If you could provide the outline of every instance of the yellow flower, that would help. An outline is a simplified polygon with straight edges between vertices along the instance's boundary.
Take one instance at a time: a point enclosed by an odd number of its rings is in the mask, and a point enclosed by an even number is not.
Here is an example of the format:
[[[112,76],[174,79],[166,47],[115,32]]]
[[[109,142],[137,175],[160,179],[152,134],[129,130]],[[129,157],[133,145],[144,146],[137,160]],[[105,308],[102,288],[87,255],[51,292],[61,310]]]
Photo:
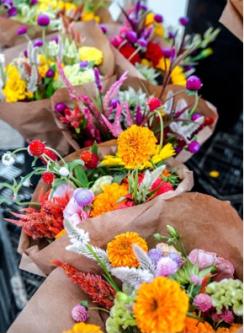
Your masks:
[[[3,90],[3,93],[5,97],[6,102],[12,103],[17,101],[26,99],[27,96],[28,98],[28,94],[26,91],[26,83],[21,77],[20,73],[17,68],[14,65],[10,64],[6,67],[6,82],[5,86]]]
[[[199,320],[192,318],[187,317],[185,320],[185,326],[183,332],[184,333],[214,333],[215,331],[211,325],[207,322],[200,322]]]
[[[175,151],[171,143],[168,143],[162,148],[161,149],[159,145],[158,147],[158,151],[152,158],[152,163],[155,164],[156,164],[171,157],[175,155],[176,152]]]
[[[46,57],[45,55],[41,54],[39,55],[38,56],[38,71],[41,77],[44,78],[50,66],[50,62]]]
[[[85,61],[94,62],[95,65],[99,65],[102,63],[103,59],[103,52],[98,49],[94,47],[90,47],[84,46],[80,48],[79,49],[79,53],[80,59],[81,61]]]
[[[173,70],[171,74],[171,79],[173,84],[184,86],[186,85],[186,78],[182,67],[180,66],[176,66]],[[157,68],[158,68],[164,72],[169,69],[170,63],[170,61],[171,60],[162,58],[159,62],[157,66]]]
[[[135,244],[142,248],[142,249],[147,252],[148,248],[146,241],[135,232],[127,232],[122,234],[117,235],[112,241],[108,243],[107,248],[108,259],[113,267],[119,267],[123,266],[134,267],[138,267],[139,264],[133,250],[132,245]]]
[[[148,163],[153,155],[157,153],[157,148],[156,144],[157,140],[153,132],[149,129],[145,127],[141,127],[136,125],[134,125],[129,128],[121,133],[118,139],[118,156],[120,157],[126,168],[130,169],[143,168],[148,165]]]
[[[81,17],[82,21],[86,22],[89,21],[94,20],[98,23],[100,22],[100,18],[97,16],[92,12],[86,12],[82,13]]]
[[[96,325],[89,324],[81,322],[81,323],[74,324],[74,325],[70,330],[62,332],[65,333],[103,333],[100,327]]]
[[[155,23],[154,27],[154,31],[155,35],[159,37],[163,37],[164,35],[164,29],[162,25],[163,24],[157,23]]]
[[[150,67],[152,66],[152,62],[147,59],[143,58],[145,59],[142,59],[141,63],[143,66]]]
[[[119,157],[111,155],[106,155],[100,164],[100,166],[105,166],[109,167],[116,166],[124,166],[124,165],[123,161]]]
[[[150,25],[154,24],[155,20],[154,22],[154,13],[151,12],[147,14],[145,20],[145,24],[146,26],[150,26]]]
[[[173,333],[182,331],[184,327],[186,315],[188,310],[188,306],[189,300],[187,294],[181,288],[177,282],[164,277],[157,277],[151,283],[142,283],[137,292],[134,308],[134,313],[137,325],[142,333]]]
[[[128,194],[127,186],[124,184],[120,185],[116,183],[111,183],[113,184],[106,184],[102,187],[103,191],[103,192],[97,195],[94,199],[90,216],[93,217],[118,209],[120,204],[123,203],[120,200],[127,194]]]

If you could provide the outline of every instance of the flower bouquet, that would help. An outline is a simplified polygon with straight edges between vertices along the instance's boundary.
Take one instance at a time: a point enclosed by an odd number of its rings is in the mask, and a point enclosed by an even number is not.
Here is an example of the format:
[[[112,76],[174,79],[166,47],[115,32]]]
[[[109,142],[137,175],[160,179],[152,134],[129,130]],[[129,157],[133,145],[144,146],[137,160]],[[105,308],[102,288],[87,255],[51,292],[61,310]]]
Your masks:
[[[169,83],[184,86],[188,77],[194,72],[196,64],[202,59],[212,54],[212,50],[209,46],[215,39],[220,30],[215,30],[211,28],[206,31],[203,37],[196,35],[190,36],[186,34],[185,29],[189,22],[189,19],[185,17],[179,19],[180,26],[174,29],[172,28],[167,29],[163,24],[163,18],[160,14],[155,14],[146,6],[141,1],[137,1],[133,8],[127,12],[123,9],[121,9],[124,15],[124,22],[119,31],[118,35],[114,36],[114,27],[108,28],[107,34],[112,35],[111,42],[116,49],[127,59],[131,62],[142,75],[147,80],[152,84],[165,86]]]
[[[111,139],[117,138],[124,129],[134,124],[149,127],[161,142],[172,144],[176,152],[175,163],[185,163],[193,154],[198,152],[201,146],[213,132],[217,121],[217,113],[214,107],[200,98],[198,92],[202,85],[198,77],[192,76],[187,79],[186,88],[168,85],[162,95],[162,89],[138,78],[129,77],[125,71],[116,82],[102,82],[99,73],[97,73],[94,89],[89,86],[84,85],[76,89],[67,81],[67,89],[56,92],[51,99],[53,113],[58,125],[66,136],[67,140],[74,149],[90,145],[95,141],[99,143]]]
[[[8,50],[4,53],[6,62],[6,67],[2,58],[1,67],[1,90],[0,117],[21,132],[26,139],[40,138],[54,147],[56,147],[65,155],[68,151],[68,145],[62,133],[58,128],[55,123],[50,112],[51,107],[50,98],[54,92],[63,87],[66,77],[73,86],[95,81],[95,73],[100,71],[102,75],[111,76],[114,71],[114,58],[108,42],[99,29],[93,23],[84,25],[83,32],[86,36],[86,40],[78,46],[69,36],[59,35],[58,37],[50,35],[45,39],[45,33],[42,39],[35,40]],[[42,16],[42,24],[48,24],[49,18]],[[27,30],[22,31],[26,36]],[[45,26],[42,31],[45,32]]]
[[[48,331],[53,333],[66,332],[142,332],[182,332],[186,333],[227,332],[241,332],[242,300],[242,276],[242,226],[240,218],[230,205],[205,195],[194,193],[186,193],[164,203],[164,212],[155,220],[148,221],[143,225],[138,221],[129,229],[123,229],[123,225],[116,220],[111,221],[103,226],[97,227],[93,221],[83,230],[66,221],[65,225],[70,238],[67,250],[78,252],[80,259],[80,270],[57,259],[56,265],[62,267],[72,282],[65,278],[59,268],[52,272],[11,327],[8,333],[24,333],[28,326],[30,333]],[[77,323],[72,329],[72,319]],[[209,221],[215,221],[209,228]]]
[[[112,20],[108,8],[110,1],[99,1],[89,0],[68,2],[70,1],[54,0],[50,1],[44,0],[24,0],[18,1],[6,0],[2,0],[0,4],[0,23],[1,27],[0,38],[0,46],[13,46],[23,41],[20,34],[18,32],[24,24],[29,29],[29,35],[33,38],[42,36],[40,27],[37,23],[37,20],[40,15],[47,15],[50,20],[50,23],[48,29],[49,32],[58,31],[62,30],[63,25],[67,27],[70,22],[79,20],[86,21],[94,20],[97,22],[111,22]]]
[[[2,188],[6,187],[12,191],[15,202],[20,205],[30,205],[18,213],[14,213],[17,219],[9,219],[10,222],[22,227],[22,236],[20,242],[19,249],[23,254],[22,268],[38,273],[47,274],[54,268],[49,257],[60,252],[58,257],[62,258],[66,255],[61,244],[68,239],[63,234],[63,220],[70,219],[72,223],[86,225],[95,220],[97,225],[103,225],[104,221],[120,220],[133,225],[136,220],[147,220],[152,218],[152,213],[157,217],[164,201],[191,189],[193,185],[192,173],[182,165],[173,168],[166,162],[175,152],[170,142],[164,146],[157,143],[157,139],[151,130],[145,127],[133,125],[119,135],[118,140],[94,146],[89,150],[83,149],[72,154],[64,160],[54,151],[39,140],[32,141],[28,148],[30,154],[46,164],[42,167],[34,167],[33,171],[18,183],[14,181],[12,185],[8,184],[0,184]],[[31,203],[22,203],[19,195],[21,187],[31,180],[33,175],[41,175],[42,181],[35,192]],[[3,164],[8,165],[14,162],[14,153],[8,153],[2,156]],[[77,256],[71,256],[70,263],[76,260]],[[37,265],[39,269],[33,269],[33,262]],[[56,158],[60,157],[59,163]],[[5,201],[3,196],[1,201]]]

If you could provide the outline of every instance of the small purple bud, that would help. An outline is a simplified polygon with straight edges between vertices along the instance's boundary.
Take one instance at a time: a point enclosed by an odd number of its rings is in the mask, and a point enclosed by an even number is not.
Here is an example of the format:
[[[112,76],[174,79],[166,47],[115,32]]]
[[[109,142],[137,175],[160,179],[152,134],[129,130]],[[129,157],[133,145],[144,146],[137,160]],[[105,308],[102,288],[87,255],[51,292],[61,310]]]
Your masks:
[[[200,149],[201,146],[200,145],[197,141],[192,141],[188,146],[188,150],[192,153],[197,153]]]
[[[89,62],[87,61],[81,61],[80,64],[80,68],[83,69],[87,68],[87,67],[89,64]]]
[[[107,26],[106,28],[105,24],[100,24],[99,26],[102,32],[105,34],[107,33]]]
[[[184,68],[186,72],[192,70],[194,67],[191,65],[184,65]]]
[[[137,41],[137,33],[133,31],[129,31],[126,33],[126,37],[129,42],[134,43]]]
[[[51,40],[57,43],[58,45],[59,41],[59,36],[54,36]]]
[[[165,58],[173,58],[175,55],[175,49],[173,48],[166,47],[162,49],[163,55]]]
[[[91,190],[85,189],[76,189],[74,192],[74,196],[73,194],[74,199],[80,207],[84,207],[92,203],[92,202],[94,198],[94,194]]]
[[[47,27],[49,25],[50,21],[50,19],[48,15],[44,14],[40,14],[37,19],[37,22],[39,26],[43,27]]]
[[[88,318],[88,312],[86,308],[80,304],[78,304],[74,306],[71,313],[72,319],[76,322],[86,322]]]
[[[43,41],[40,39],[36,39],[38,40],[34,41],[34,47],[39,47],[43,46]]]
[[[171,39],[175,39],[176,35],[176,34],[171,31],[168,33],[168,38]]]
[[[114,109],[116,109],[118,104],[119,104],[119,100],[117,99],[112,99],[110,103],[111,107]]]
[[[153,27],[150,27],[143,32],[143,36],[146,40],[149,39],[153,32]]]
[[[148,7],[146,5],[142,4],[140,4],[140,10],[145,11],[149,10],[148,9]]]
[[[157,23],[162,23],[163,21],[163,16],[159,14],[155,14],[154,19]]]
[[[58,113],[63,113],[64,111],[67,107],[65,103],[57,103],[55,106],[55,111]]]
[[[202,82],[201,82],[200,78],[194,75],[190,76],[187,80],[186,87],[188,90],[196,91],[200,90],[202,86]]]
[[[148,42],[145,40],[147,39],[141,38],[139,39],[138,39],[137,43],[140,47],[145,48],[147,47]]]
[[[50,68],[50,70],[49,68],[45,75],[47,78],[53,78],[55,74],[54,70]]]
[[[38,0],[31,0],[30,2],[30,6],[31,4],[32,6],[37,4],[38,2]]]
[[[102,90],[102,86],[100,77],[100,73],[98,69],[95,67],[94,69],[95,81],[98,91],[101,92]]]
[[[8,11],[8,15],[9,17],[16,16],[17,15],[17,11],[16,7],[11,7]]]
[[[140,108],[139,104],[136,108],[136,123],[137,125],[141,125],[141,124],[143,120],[143,114],[141,110],[141,106]]]
[[[23,53],[26,58],[28,58],[28,54],[27,50],[23,50],[25,51]]]
[[[203,116],[199,113],[194,113],[193,115],[192,113],[191,120],[196,121]]]
[[[183,26],[187,26],[189,23],[189,18],[187,17],[183,17],[179,18],[179,23]]]
[[[18,36],[26,34],[28,29],[27,26],[23,26],[25,25],[21,26],[17,29],[17,35],[20,35]]]

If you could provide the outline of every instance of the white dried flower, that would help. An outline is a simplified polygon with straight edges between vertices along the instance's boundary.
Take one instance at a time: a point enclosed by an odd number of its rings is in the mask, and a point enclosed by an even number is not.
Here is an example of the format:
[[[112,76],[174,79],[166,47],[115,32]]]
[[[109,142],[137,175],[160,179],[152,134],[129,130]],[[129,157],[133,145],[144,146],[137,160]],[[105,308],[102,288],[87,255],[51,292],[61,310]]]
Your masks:
[[[61,176],[65,177],[69,176],[69,172],[68,168],[64,167],[61,167],[59,170],[60,177]]]
[[[14,164],[15,163],[15,159],[14,155],[10,152],[6,152],[8,153],[4,153],[1,160],[3,165],[8,166],[10,166]]]

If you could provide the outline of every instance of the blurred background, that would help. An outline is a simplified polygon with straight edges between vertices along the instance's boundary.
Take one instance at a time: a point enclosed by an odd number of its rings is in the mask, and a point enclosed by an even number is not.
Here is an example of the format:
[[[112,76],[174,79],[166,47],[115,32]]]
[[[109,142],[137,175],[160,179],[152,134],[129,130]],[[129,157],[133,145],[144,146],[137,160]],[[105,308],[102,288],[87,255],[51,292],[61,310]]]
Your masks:
[[[219,122],[215,134],[188,163],[189,168],[195,172],[195,186],[194,190],[214,196],[222,200],[229,200],[241,216],[243,211],[242,198],[242,136],[243,132],[242,119],[243,102],[242,97],[243,87],[242,68],[242,43],[224,27],[218,21],[226,4],[226,0],[149,0],[148,4],[151,9],[163,15],[166,19],[166,24],[176,25],[179,17],[186,15],[190,18],[189,32],[196,32],[201,33],[211,26],[220,27],[221,32],[213,46],[214,55],[201,62],[197,69],[197,73],[201,78],[204,84],[201,92],[203,97],[215,105],[219,113]],[[4,333],[19,312],[41,283],[43,279],[18,269],[19,257],[16,251],[18,243],[19,229],[12,225],[1,222],[0,228],[0,333]],[[0,120],[0,155],[6,151],[25,145],[23,138],[14,130]],[[31,158],[21,153],[16,164],[6,170],[0,163],[0,182],[9,181],[16,177],[20,177],[27,173]],[[10,212],[16,209],[14,202],[11,207],[1,206],[0,215],[1,220],[10,216]],[[110,8],[115,19],[119,16],[119,7],[114,3]],[[32,188],[26,188],[22,195],[27,200],[31,198]],[[9,196],[8,190],[3,195]]]

